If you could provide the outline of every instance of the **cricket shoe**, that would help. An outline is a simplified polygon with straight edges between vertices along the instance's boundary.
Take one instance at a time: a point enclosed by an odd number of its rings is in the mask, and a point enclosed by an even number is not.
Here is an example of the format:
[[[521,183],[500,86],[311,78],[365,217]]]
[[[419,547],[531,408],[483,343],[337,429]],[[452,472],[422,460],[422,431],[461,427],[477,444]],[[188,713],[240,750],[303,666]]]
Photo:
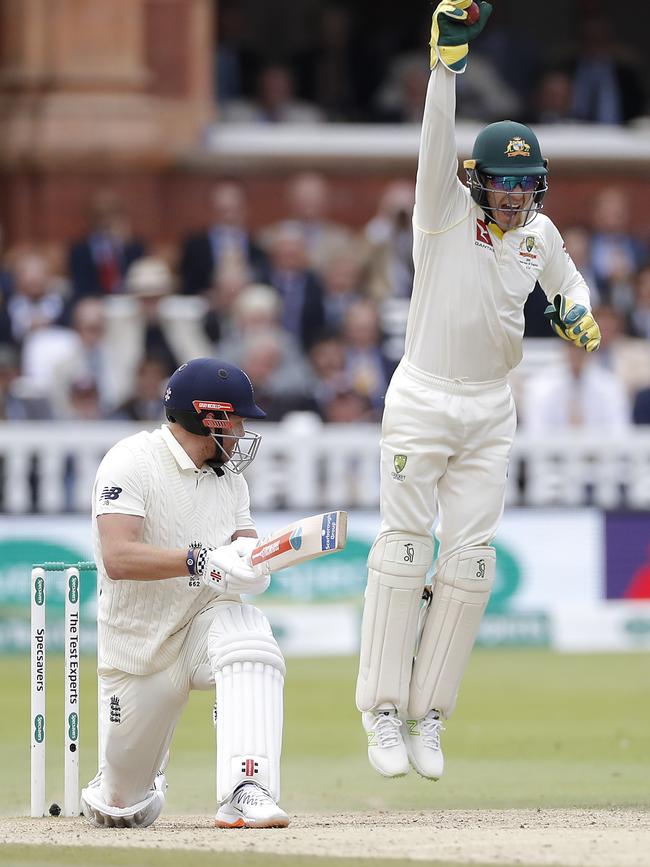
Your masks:
[[[397,711],[393,708],[388,710],[380,710],[362,713],[362,722],[368,738],[368,759],[373,768],[385,777],[398,777],[407,774],[409,770],[409,760],[406,748],[400,732],[402,721],[398,718]]]
[[[444,730],[443,723],[440,713],[436,710],[431,710],[422,720],[406,720],[403,736],[410,764],[421,776],[428,779],[437,780],[443,775],[444,767],[444,759],[440,743],[440,734]]]
[[[267,791],[256,783],[250,782],[244,782],[235,789],[231,797],[222,803],[217,812],[215,819],[215,826],[221,828],[268,828],[287,827],[289,823],[289,817],[276,803]]]

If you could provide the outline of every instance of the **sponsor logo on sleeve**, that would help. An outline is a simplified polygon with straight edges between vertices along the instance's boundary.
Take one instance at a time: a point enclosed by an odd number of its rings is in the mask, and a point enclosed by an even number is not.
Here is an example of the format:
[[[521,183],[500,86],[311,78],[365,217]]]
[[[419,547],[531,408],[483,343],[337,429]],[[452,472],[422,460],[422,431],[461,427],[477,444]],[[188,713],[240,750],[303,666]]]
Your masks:
[[[102,500],[106,503],[117,500],[124,489],[118,486],[107,486],[103,488],[100,498]]]

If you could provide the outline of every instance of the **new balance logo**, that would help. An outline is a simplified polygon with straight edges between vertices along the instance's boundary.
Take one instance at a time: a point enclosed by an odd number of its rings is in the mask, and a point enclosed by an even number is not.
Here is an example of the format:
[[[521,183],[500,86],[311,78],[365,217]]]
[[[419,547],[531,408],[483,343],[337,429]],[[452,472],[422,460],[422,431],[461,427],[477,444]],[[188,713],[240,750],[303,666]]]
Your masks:
[[[408,732],[410,736],[420,736],[420,732],[417,727],[418,725],[418,720],[407,720],[406,723],[408,727],[409,731]]]
[[[103,488],[102,493],[100,499],[107,501],[117,500],[123,489],[117,486],[109,487],[108,486]]]
[[[110,700],[110,715],[109,719],[111,723],[121,724],[121,712],[119,696],[113,695]]]

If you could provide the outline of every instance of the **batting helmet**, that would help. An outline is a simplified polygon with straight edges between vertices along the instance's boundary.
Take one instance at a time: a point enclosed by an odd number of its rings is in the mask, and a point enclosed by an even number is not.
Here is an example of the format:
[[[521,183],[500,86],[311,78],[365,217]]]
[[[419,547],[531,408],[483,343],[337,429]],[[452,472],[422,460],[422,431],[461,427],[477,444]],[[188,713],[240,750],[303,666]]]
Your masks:
[[[548,160],[543,157],[537,136],[529,126],[509,120],[505,120],[487,125],[476,138],[471,159],[464,161],[464,166],[467,172],[467,181],[473,199],[489,214],[490,209],[487,205],[487,188],[485,182],[486,175],[513,178],[513,186],[516,178],[531,177],[539,179],[533,195],[532,207],[525,209],[528,213],[524,225],[542,208],[542,202],[547,190]]]
[[[169,421],[179,423],[185,430],[196,435],[207,436],[215,432],[219,425],[215,423],[224,417],[224,412],[247,418],[263,419],[267,415],[255,403],[252,383],[244,371],[227,362],[211,358],[197,358],[182,365],[171,375],[164,399],[166,416]]]

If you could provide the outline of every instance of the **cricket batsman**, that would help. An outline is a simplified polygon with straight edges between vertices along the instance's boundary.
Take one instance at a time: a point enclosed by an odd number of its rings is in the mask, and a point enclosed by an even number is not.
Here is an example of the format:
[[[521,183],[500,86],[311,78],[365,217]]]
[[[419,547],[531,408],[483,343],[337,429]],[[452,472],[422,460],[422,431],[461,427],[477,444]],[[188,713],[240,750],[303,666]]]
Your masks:
[[[255,458],[261,436],[244,428],[245,418],[264,419],[265,413],[256,405],[250,378],[232,363],[200,357],[178,368],[170,378],[163,402],[169,424],[122,440],[109,450],[98,469],[93,494],[93,544],[101,590],[98,617],[100,703],[99,712],[100,761],[98,774],[82,792],[81,811],[95,825],[117,827],[151,826],[163,809],[166,789],[165,769],[174,730],[191,689],[216,690],[217,828],[286,827],[290,820],[279,804],[285,662],[265,616],[256,606],[243,603],[240,594],[263,594],[271,579],[256,577],[246,558],[257,542],[243,470]]]
[[[406,333],[405,352],[386,394],[381,443],[381,528],[369,554],[356,699],[367,735],[369,763],[388,778],[407,774],[410,764],[423,778],[440,779],[444,765],[439,736],[444,723],[453,713],[459,688],[495,578],[495,551],[491,544],[503,512],[509,456],[516,425],[515,405],[506,376],[522,359],[523,305],[538,280],[549,300],[547,312],[552,328],[581,351],[593,352],[600,344],[600,331],[591,314],[588,288],[565,250],[559,231],[541,211],[548,181],[548,164],[532,129],[508,120],[488,125],[476,138],[471,159],[465,162],[467,186],[458,181],[455,142],[455,77],[466,69],[469,43],[480,34],[492,10],[490,3],[471,4],[471,0],[442,0],[433,12],[430,77],[421,133],[414,213],[414,285]],[[439,549],[430,590],[422,594],[435,551],[431,529],[436,518]]]

